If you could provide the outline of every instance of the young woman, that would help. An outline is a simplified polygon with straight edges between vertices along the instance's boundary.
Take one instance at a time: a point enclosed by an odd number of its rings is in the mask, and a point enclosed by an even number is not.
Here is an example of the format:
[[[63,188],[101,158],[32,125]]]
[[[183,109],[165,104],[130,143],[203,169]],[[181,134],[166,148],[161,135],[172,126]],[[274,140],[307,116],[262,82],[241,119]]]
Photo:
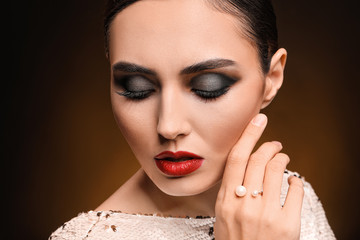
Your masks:
[[[282,144],[276,141],[263,143],[258,149],[254,147],[266,126],[267,117],[259,111],[270,104],[282,84],[287,51],[277,46],[276,18],[269,0],[145,0],[109,0],[105,20],[106,51],[111,67],[111,98],[114,115],[119,127],[141,165],[140,169],[110,197],[94,211],[83,213],[66,223],[51,235],[50,239],[244,239],[335,239],[322,207],[310,184],[295,173],[285,170],[290,158],[282,151]]]

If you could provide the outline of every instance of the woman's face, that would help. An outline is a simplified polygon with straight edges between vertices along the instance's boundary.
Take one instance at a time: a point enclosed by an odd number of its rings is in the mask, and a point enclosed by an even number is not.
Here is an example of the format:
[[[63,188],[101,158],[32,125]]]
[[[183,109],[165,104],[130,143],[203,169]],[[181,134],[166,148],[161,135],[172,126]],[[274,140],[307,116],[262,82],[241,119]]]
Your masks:
[[[112,22],[110,29],[109,52],[111,67],[111,99],[115,117],[121,130],[145,172],[158,188],[169,195],[184,196],[199,194],[209,189],[221,180],[226,160],[229,152],[242,133],[245,127],[254,115],[258,113],[263,102],[265,84],[256,49],[238,32],[238,22],[236,18],[209,8],[203,1],[186,0],[182,1],[160,1],[146,0],[134,3],[119,13]],[[158,165],[154,157],[163,151],[186,151],[200,156],[203,160],[190,163],[190,170],[186,164],[172,162],[168,165]]]

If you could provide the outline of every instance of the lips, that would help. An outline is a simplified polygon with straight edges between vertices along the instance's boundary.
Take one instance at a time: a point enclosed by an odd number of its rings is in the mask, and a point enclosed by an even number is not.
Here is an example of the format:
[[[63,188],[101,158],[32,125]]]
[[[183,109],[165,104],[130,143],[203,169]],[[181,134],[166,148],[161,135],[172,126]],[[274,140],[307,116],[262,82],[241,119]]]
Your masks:
[[[169,151],[165,151],[153,157],[155,158],[157,167],[164,173],[168,175],[175,176],[183,176],[191,173],[200,168],[204,159],[197,155],[190,152],[183,151],[173,152]]]

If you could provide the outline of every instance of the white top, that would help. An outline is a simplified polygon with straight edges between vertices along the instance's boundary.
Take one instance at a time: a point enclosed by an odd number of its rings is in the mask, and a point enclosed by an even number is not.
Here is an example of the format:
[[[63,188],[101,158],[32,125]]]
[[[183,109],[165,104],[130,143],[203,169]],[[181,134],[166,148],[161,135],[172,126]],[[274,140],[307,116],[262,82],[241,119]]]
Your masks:
[[[123,213],[119,211],[88,211],[90,212],[81,213],[76,217],[65,223],[49,236],[49,240],[80,239],[98,239],[96,240],[108,239],[112,240],[119,239],[127,239],[138,240],[150,239],[163,240],[174,239],[178,240],[193,239],[197,239],[210,240],[214,239],[214,231],[213,227],[216,220],[216,217],[199,217],[195,218],[183,217],[162,217],[155,214],[148,215]],[[317,239],[329,240],[336,239],[328,223],[321,203],[310,184],[302,177],[304,184],[304,188],[305,192],[301,216],[301,231],[300,240],[319,240]],[[284,204],[285,199],[288,188],[287,178],[292,175],[300,176],[299,174],[286,170],[283,179],[281,198],[281,204]]]

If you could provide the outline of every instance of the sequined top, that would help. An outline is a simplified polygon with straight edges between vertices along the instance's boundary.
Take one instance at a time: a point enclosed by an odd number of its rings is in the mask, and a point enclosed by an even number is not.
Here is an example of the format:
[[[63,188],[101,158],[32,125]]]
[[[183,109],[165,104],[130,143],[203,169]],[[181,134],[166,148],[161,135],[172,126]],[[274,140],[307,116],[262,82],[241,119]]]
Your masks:
[[[80,239],[96,239],[100,240],[105,239],[113,240],[118,239],[129,239],[138,240],[148,239],[167,240],[171,239],[184,240],[196,239],[201,240],[210,240],[214,239],[214,229],[215,217],[198,217],[194,218],[186,217],[164,217],[153,214],[148,215],[123,213],[119,211],[91,211],[82,213],[65,223],[49,236],[49,240]],[[281,194],[280,199],[281,204],[284,204],[288,186],[287,178],[292,175],[298,176],[303,180],[305,192],[301,216],[301,229],[300,240],[334,240],[335,236],[328,223],[321,203],[310,184],[302,177],[297,173],[286,170],[284,174]]]

